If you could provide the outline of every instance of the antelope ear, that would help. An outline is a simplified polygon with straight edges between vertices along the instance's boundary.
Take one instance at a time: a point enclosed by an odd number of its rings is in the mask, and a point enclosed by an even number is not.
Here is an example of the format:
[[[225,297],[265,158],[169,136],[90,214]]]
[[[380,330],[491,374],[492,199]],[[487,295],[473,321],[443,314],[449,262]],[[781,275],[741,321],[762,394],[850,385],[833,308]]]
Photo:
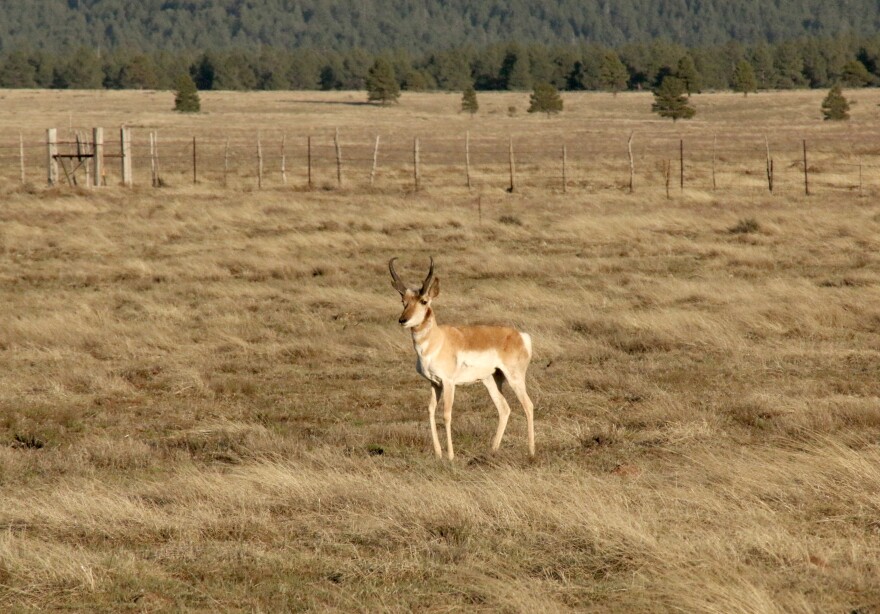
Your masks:
[[[430,299],[434,299],[439,295],[440,289],[439,278],[435,278],[432,283],[427,292],[426,291],[426,296]]]

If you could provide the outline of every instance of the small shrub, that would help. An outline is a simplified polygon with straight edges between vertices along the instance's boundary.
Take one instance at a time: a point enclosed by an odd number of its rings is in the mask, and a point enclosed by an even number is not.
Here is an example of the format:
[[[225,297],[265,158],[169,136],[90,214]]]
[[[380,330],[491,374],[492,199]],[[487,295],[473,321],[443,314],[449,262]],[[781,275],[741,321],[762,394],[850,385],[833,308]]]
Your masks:
[[[727,230],[732,234],[747,234],[757,232],[759,229],[759,222],[754,218],[745,218],[740,220],[733,226]]]
[[[503,224],[517,226],[522,226],[522,222],[518,217],[511,215],[504,215],[499,218],[499,222]]]

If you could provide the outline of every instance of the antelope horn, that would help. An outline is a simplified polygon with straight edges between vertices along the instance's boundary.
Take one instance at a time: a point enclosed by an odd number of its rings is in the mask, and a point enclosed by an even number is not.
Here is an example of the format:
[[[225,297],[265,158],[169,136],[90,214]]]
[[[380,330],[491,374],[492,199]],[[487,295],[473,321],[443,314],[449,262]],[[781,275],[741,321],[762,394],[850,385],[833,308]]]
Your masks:
[[[422,294],[426,293],[430,287],[434,277],[434,264],[433,257],[430,257],[430,266],[428,275],[422,285],[420,292]]]
[[[404,294],[407,290],[406,286],[394,269],[394,262],[397,258],[396,257],[389,260],[389,269],[393,280],[392,283],[393,287],[401,294]]]

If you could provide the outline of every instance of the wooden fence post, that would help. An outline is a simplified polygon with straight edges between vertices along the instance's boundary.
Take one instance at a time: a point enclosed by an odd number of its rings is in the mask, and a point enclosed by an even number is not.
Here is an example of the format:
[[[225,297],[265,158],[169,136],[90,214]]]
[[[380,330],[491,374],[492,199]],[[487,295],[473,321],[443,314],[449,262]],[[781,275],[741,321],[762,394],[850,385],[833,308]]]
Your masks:
[[[805,195],[808,196],[810,195],[809,187],[808,172],[807,147],[807,143],[805,139],[803,141],[803,155],[804,175],[804,179]]]
[[[860,197],[863,195],[863,191],[862,187],[863,183],[862,178],[862,160],[860,156],[858,159],[858,193]]]
[[[515,162],[512,135],[509,139],[509,168],[510,182],[508,190],[511,193],[515,191]]]
[[[308,135],[307,140],[307,183],[308,189],[312,189],[313,185],[312,178],[312,137]]]
[[[227,136],[225,140],[224,157],[224,161],[223,184],[224,188],[228,186],[229,157],[229,139]]]
[[[79,165],[83,167],[85,176],[85,188],[92,188],[90,166],[91,160],[88,159],[89,150],[87,141],[85,141],[85,137],[81,136],[79,132],[77,132],[76,137],[78,161]]]
[[[713,134],[712,162],[712,188],[714,192],[717,186],[716,183],[716,174],[715,170],[716,164],[716,152],[717,138],[717,134]]]
[[[683,139],[680,139],[680,191],[684,192],[683,191],[684,187],[684,156]]]
[[[563,144],[562,149],[562,191],[564,195],[567,190],[567,149],[565,144]]]
[[[378,156],[380,141],[380,135],[377,135],[374,148],[370,178],[370,186],[373,186],[377,170]]]
[[[670,185],[671,165],[671,160],[667,159],[665,167],[665,179],[666,199],[669,200],[670,198],[670,191],[669,189]]]
[[[158,131],[154,131],[154,149],[155,165],[156,187],[161,187],[162,185],[160,165],[160,156],[158,150]]]
[[[57,136],[57,131],[54,127],[47,130],[47,179],[49,187],[54,187],[58,182],[58,162],[56,157],[58,153]]]
[[[415,191],[420,191],[420,144],[419,139],[417,136],[414,140],[413,158],[414,164],[414,187]]]
[[[337,181],[338,187],[342,187],[343,183],[342,166],[342,156],[341,145],[339,139],[339,131],[336,127],[334,139],[336,155],[337,175]]]
[[[196,138],[197,137],[193,136],[192,143],[192,157],[193,179],[193,185],[197,184],[197,147]]]
[[[285,135],[286,134],[282,133],[281,144],[281,175],[282,185],[286,185],[287,181],[286,174],[285,144]]]
[[[130,127],[122,127],[120,130],[121,152],[121,170],[122,182],[125,187],[132,187],[133,183],[132,168],[131,133]]]
[[[774,186],[773,184],[774,180],[773,175],[773,161],[770,153],[769,140],[765,134],[766,158],[766,171],[768,183],[768,189],[772,195]]]
[[[25,151],[24,146],[23,135],[20,131],[20,175],[21,183],[24,184],[26,183],[25,163]]]
[[[103,128],[97,127],[93,129],[93,166],[94,184],[97,188],[103,185],[104,151],[104,139]]]
[[[629,159],[630,172],[629,183],[629,192],[632,193],[634,192],[634,159],[632,149],[632,142],[634,135],[634,130],[630,135],[627,142],[628,155]]]
[[[469,135],[469,131],[466,131],[465,155],[466,175],[466,183],[469,190],[472,186],[471,183],[470,160],[470,150],[469,146],[470,140]]]
[[[152,130],[149,133],[149,150],[150,160],[151,182],[152,187],[157,187],[156,163],[155,152],[155,134]]]
[[[258,186],[259,189],[262,189],[263,185],[263,160],[261,142],[261,136],[258,130],[257,139],[257,164]]]

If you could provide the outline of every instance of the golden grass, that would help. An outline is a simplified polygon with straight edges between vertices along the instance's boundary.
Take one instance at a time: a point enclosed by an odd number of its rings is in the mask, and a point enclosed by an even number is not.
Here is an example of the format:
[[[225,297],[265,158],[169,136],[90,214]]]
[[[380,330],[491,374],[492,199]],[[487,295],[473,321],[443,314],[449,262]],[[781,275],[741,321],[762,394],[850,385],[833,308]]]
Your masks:
[[[113,610],[532,611],[872,612],[880,608],[880,269],[877,258],[880,215],[874,197],[827,187],[807,199],[793,184],[772,196],[760,189],[688,189],[667,201],[661,183],[624,193],[625,164],[600,151],[594,175],[624,173],[603,189],[572,189],[567,196],[537,183],[506,195],[503,178],[469,192],[456,183],[460,169],[437,167],[424,192],[413,194],[402,184],[329,190],[302,191],[302,185],[253,190],[244,177],[229,191],[210,183],[128,191],[19,188],[9,171],[0,216],[0,603],[8,608]],[[531,333],[536,348],[528,385],[536,406],[537,459],[527,460],[524,417],[516,408],[499,454],[488,454],[496,414],[483,388],[464,388],[457,395],[453,426],[458,458],[453,464],[433,459],[426,416],[428,389],[415,372],[410,340],[395,322],[400,308],[385,266],[393,254],[405,279],[422,275],[432,253],[444,288],[436,306],[440,322],[507,322]],[[85,125],[151,121],[182,133],[208,129],[217,116],[182,117],[163,111],[158,93],[5,93],[19,125],[32,132],[82,98],[96,109]],[[406,95],[400,110],[298,102],[306,126],[367,135],[379,125],[428,134],[470,125],[454,112],[457,96]],[[751,117],[774,137],[826,129],[830,151],[845,151],[847,127],[827,128],[808,118],[816,92],[762,95],[772,109],[766,120],[733,95],[704,95],[705,128],[729,135]],[[485,132],[503,139],[515,124],[525,139],[540,127],[573,134],[593,112],[600,143],[625,135],[629,121],[653,122],[631,96],[619,95],[624,110],[586,111],[589,94],[555,120],[506,117],[511,94],[484,97]],[[334,102],[359,94],[207,94],[206,107],[242,132],[267,125],[261,111],[292,96]],[[853,122],[868,131],[872,109],[863,101]]]

